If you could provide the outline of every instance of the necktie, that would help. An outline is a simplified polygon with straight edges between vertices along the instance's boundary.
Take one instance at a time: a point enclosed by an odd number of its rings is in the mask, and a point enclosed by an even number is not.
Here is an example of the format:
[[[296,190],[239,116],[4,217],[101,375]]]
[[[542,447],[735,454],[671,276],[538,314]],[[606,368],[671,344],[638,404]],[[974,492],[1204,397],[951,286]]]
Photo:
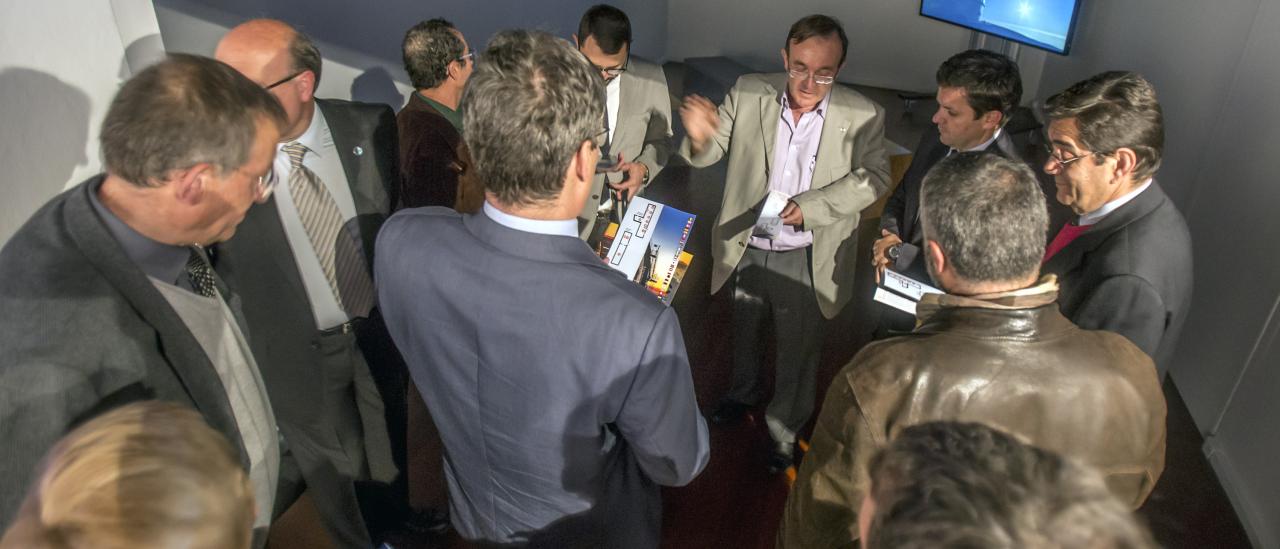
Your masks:
[[[216,297],[217,293],[215,280],[211,268],[201,252],[194,245],[190,250],[189,260],[186,264],[186,273],[194,292],[205,297]]]
[[[1046,262],[1053,256],[1089,229],[1093,225],[1078,225],[1068,221],[1057,234],[1046,250],[1042,263]]]
[[[340,307],[353,317],[367,316],[374,303],[373,285],[360,245],[345,227],[342,215],[334,199],[318,176],[302,163],[307,147],[294,141],[281,148],[289,156],[291,168],[288,184],[297,211],[326,278]]]

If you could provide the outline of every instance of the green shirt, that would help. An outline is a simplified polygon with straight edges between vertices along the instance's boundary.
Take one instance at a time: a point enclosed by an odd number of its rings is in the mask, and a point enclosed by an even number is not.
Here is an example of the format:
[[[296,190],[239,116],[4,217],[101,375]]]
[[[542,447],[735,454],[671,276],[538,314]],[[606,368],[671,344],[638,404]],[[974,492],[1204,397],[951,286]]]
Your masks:
[[[425,102],[447,119],[454,128],[461,134],[463,130],[462,127],[462,117],[459,111],[447,107],[442,104],[427,97],[415,91],[414,96]]]

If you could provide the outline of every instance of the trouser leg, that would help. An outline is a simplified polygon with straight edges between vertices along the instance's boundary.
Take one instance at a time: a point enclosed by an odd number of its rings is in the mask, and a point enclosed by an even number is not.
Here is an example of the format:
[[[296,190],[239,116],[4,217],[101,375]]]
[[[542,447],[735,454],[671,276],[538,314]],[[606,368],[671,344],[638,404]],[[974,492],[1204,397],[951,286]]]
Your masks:
[[[771,276],[770,301],[777,351],[774,395],[766,412],[766,420],[771,436],[776,442],[794,443],[796,433],[808,420],[812,413],[815,399],[816,373],[825,331],[825,320],[822,315],[813,289],[809,257],[810,249],[806,249],[770,253],[767,269]]]
[[[733,357],[732,383],[726,399],[749,405],[757,404],[761,396],[759,374],[765,346],[765,329],[768,309],[766,275],[763,262],[766,252],[748,248],[737,268],[733,293],[732,331],[733,335]]]

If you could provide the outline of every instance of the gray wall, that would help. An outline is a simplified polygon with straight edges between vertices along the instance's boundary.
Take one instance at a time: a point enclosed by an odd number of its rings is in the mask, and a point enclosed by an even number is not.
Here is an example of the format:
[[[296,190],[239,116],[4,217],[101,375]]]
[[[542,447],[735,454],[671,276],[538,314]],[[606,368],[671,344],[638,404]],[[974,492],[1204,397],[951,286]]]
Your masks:
[[[935,90],[934,74],[938,65],[948,57],[968,48],[971,31],[918,15],[919,0],[798,0],[790,2],[771,0],[699,0],[670,3],[667,57],[677,60],[693,57],[728,56],[756,70],[774,72],[782,70],[780,52],[790,24],[801,17],[814,13],[824,13],[840,18],[850,39],[849,54],[840,81],[874,86],[931,93]],[[1026,83],[1026,98],[1035,94],[1046,52],[1023,47],[1019,61]]]
[[[405,31],[420,20],[443,16],[457,26],[474,49],[481,49],[492,33],[509,28],[538,28],[569,39],[575,31],[582,12],[597,2],[593,0],[562,0],[531,2],[520,0],[490,0],[482,2],[427,2],[411,0],[382,0],[372,10],[369,4],[354,2],[318,2],[303,0],[155,0],[155,4],[162,34],[170,50],[211,55],[221,34],[244,20],[256,17],[273,17],[289,22],[310,35],[318,44],[325,59],[324,72],[317,94],[323,97],[385,102],[398,109],[411,90],[401,63],[400,45]],[[632,21],[634,50],[637,55],[660,61],[665,60],[667,36],[667,1],[626,0],[612,3],[627,12]]]
[[[1274,464],[1280,461],[1280,438],[1270,426],[1280,422],[1280,368],[1280,346],[1273,343],[1280,319],[1273,318],[1280,295],[1280,265],[1268,248],[1280,239],[1280,222],[1274,211],[1280,196],[1275,174],[1280,106],[1275,97],[1280,89],[1280,0],[1086,1],[1072,56],[1047,58],[1039,93],[1043,97],[1095,73],[1112,68],[1141,71],[1155,85],[1165,112],[1167,139],[1163,166],[1157,177],[1189,220],[1195,249],[1195,287],[1191,312],[1170,372],[1206,439],[1205,450],[1258,547],[1280,547],[1280,478]]]
[[[0,244],[7,240],[35,210],[62,189],[100,171],[97,141],[98,127],[117,86],[132,73],[163,52],[150,0],[119,0],[92,2],[73,0],[50,0],[41,2],[0,2],[0,135],[0,193]]]

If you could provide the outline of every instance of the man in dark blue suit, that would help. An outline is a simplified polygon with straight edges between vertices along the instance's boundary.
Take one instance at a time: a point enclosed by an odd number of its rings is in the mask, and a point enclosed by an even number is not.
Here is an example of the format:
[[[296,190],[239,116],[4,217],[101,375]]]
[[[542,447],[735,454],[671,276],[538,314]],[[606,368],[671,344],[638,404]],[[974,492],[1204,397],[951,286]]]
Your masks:
[[[1057,201],[1071,208],[1078,217],[1062,226],[1049,246],[1042,271],[1058,275],[1061,287],[1059,303],[1063,313],[1081,328],[1108,330],[1124,335],[1155,360],[1158,373],[1163,377],[1189,307],[1193,280],[1191,237],[1183,216],[1154,179],[1160,165],[1164,139],[1162,110],[1150,83],[1137,73],[1112,71],[1084,80],[1051,97],[1046,103],[1051,154],[1043,169],[1055,178]]]
[[[930,280],[921,254],[922,234],[919,214],[921,182],[931,167],[953,152],[983,151],[1014,160],[1028,161],[1025,142],[1014,140],[1007,124],[1021,100],[1022,86],[1018,66],[1006,56],[985,50],[968,50],[955,55],[945,61],[936,72],[938,109],[931,120],[935,126],[926,131],[916,149],[911,164],[886,204],[880,223],[882,237],[873,244],[873,261],[878,271],[888,268],[929,284]],[[881,308],[881,327],[888,330],[909,331],[914,327],[915,317],[893,309]]]
[[[691,481],[706,464],[709,453],[708,430],[698,410],[683,341],[675,313],[640,286],[605,265],[578,236],[577,216],[590,193],[605,132],[603,83],[584,57],[565,41],[540,32],[508,31],[494,36],[464,91],[464,129],[479,177],[487,186],[483,210],[469,215],[438,207],[401,210],[387,221],[378,239],[375,265],[379,297],[388,326],[443,440],[453,526],[466,539],[500,544],[523,543],[541,547],[657,547],[661,514],[658,485],[679,486]]]

